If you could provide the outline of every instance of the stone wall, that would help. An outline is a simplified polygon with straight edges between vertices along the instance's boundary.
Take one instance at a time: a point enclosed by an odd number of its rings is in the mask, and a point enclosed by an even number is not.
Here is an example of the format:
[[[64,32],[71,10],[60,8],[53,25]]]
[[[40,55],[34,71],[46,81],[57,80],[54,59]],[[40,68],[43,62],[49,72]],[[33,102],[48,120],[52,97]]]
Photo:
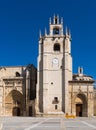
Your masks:
[[[94,116],[96,116],[96,89],[94,89]]]

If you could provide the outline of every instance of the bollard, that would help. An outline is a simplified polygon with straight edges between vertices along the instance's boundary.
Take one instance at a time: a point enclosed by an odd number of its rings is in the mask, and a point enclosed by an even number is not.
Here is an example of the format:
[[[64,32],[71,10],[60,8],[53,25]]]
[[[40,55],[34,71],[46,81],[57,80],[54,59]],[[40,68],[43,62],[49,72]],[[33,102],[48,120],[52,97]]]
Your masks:
[[[0,130],[3,130],[3,123],[0,123]]]
[[[61,130],[66,130],[65,123],[64,125],[64,121],[65,120],[61,119]]]

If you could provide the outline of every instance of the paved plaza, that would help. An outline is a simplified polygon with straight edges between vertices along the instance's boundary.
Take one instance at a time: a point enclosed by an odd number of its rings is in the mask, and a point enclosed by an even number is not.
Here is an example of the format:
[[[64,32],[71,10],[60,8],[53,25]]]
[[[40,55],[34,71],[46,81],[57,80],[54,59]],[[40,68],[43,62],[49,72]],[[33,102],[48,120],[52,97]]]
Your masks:
[[[58,118],[45,118],[29,117],[0,117],[0,130],[96,130],[96,119],[95,117],[89,118],[83,118],[85,117],[72,119]]]

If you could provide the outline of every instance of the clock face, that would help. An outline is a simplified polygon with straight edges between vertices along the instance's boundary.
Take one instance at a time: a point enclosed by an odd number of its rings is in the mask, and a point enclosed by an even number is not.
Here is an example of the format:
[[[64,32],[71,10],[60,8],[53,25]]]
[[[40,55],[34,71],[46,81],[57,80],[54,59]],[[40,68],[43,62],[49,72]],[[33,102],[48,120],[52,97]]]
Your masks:
[[[58,62],[59,62],[57,58],[54,58],[53,61],[54,64],[58,64]]]

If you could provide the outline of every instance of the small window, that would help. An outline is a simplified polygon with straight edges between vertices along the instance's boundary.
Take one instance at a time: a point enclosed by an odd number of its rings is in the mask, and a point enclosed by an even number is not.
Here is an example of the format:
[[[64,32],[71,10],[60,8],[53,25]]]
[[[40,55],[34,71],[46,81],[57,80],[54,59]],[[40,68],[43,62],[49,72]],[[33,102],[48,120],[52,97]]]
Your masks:
[[[16,77],[20,77],[20,73],[18,72],[14,73],[16,74]]]
[[[58,97],[54,97],[54,101],[57,102],[58,102]]]
[[[54,100],[51,102],[54,104],[58,104],[59,102],[58,97],[54,97]]]
[[[54,43],[54,51],[60,51],[60,44],[56,43],[55,45]]]
[[[55,104],[55,110],[59,109],[58,108],[57,104],[56,106]]]
[[[53,82],[51,82],[51,85],[53,85]]]

